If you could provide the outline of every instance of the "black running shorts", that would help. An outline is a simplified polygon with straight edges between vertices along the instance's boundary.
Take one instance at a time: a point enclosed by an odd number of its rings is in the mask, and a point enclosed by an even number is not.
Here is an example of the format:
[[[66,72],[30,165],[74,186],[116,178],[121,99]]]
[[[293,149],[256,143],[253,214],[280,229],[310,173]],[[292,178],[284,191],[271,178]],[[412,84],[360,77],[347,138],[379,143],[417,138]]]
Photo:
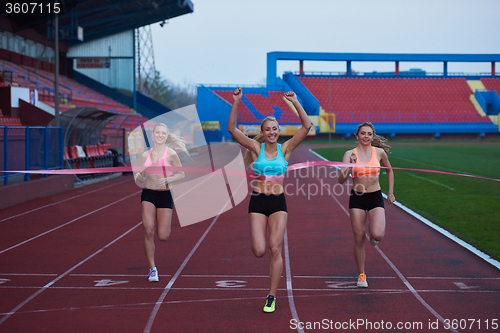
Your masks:
[[[258,213],[266,215],[268,217],[272,214],[276,212],[281,211],[287,212],[287,208],[286,201],[284,193],[278,194],[266,194],[253,191],[251,197],[249,207],[249,213]]]
[[[155,191],[147,188],[143,188],[141,195],[141,202],[144,201],[151,202],[157,208],[166,208],[173,209],[173,198],[170,190],[160,191]]]
[[[351,190],[349,201],[349,209],[355,208],[364,210],[369,211],[377,207],[381,207],[384,208],[384,203],[381,190],[373,192],[365,193],[361,192],[357,192],[353,190]]]

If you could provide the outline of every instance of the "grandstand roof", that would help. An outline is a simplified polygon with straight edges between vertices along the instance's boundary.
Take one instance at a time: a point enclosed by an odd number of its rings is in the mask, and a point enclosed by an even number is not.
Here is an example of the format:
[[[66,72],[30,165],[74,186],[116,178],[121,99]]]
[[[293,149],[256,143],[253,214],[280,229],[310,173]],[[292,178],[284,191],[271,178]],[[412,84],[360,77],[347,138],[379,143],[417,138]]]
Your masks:
[[[500,62],[500,54],[413,54],[407,53],[403,54],[389,53],[337,53],[315,52],[281,52],[277,51],[267,53],[267,85],[272,86],[277,84],[277,60],[335,61],[345,61],[349,64],[347,71],[350,72],[350,61],[386,62],[442,62],[446,64],[450,62]]]
[[[61,114],[60,124],[64,129],[64,142],[66,147],[74,145],[79,145],[83,146],[88,145],[96,145],[100,140],[100,134],[107,124],[115,118],[122,116],[123,114],[106,111],[91,107],[78,107],[69,110]],[[49,126],[55,126],[55,119],[48,125]]]
[[[500,54],[415,54],[407,53],[403,54],[389,53],[336,53],[314,52],[270,52],[267,54],[268,60],[292,60],[327,61],[376,61],[388,61],[392,62],[396,61],[409,62],[493,62],[500,62]]]
[[[194,6],[190,0],[141,0],[137,1],[129,0],[82,0],[77,7],[78,13],[78,25],[84,27],[84,39],[86,41],[110,35],[127,30],[136,28],[172,18],[193,12]],[[60,20],[60,25],[71,23],[68,17]]]
[[[107,36],[176,17],[193,12],[194,6],[190,0],[75,0],[66,1],[69,11],[59,17],[59,26],[61,30],[72,28],[79,26],[83,28],[84,32],[84,41],[87,41]],[[38,24],[35,29],[42,35],[47,35],[47,25],[36,22],[26,22],[26,16],[18,16],[10,15],[8,20],[15,21],[16,26],[20,25],[25,28],[33,28],[32,24]],[[68,40],[68,45],[79,43],[77,40]],[[69,8],[77,3],[75,9]]]

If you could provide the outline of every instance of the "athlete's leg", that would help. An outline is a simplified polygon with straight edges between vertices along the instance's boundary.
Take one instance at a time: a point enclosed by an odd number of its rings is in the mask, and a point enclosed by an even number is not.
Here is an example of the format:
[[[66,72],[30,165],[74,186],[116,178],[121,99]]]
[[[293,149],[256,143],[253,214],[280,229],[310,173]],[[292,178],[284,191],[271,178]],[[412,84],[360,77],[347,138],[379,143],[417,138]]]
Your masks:
[[[157,228],[159,240],[164,242],[165,241],[169,238],[171,230],[171,222],[172,214],[173,210],[169,208],[159,208],[156,210],[157,220]]]
[[[264,256],[267,250],[266,243],[266,233],[268,218],[266,215],[258,213],[249,213],[250,232],[251,240],[251,249],[255,256],[260,258]]]
[[[361,209],[353,208],[349,210],[350,214],[350,218],[353,231],[354,239],[354,254],[359,274],[366,273],[364,272],[365,256],[365,240],[366,238],[365,233],[366,211]]]
[[[368,216],[370,221],[370,237],[377,241],[381,241],[385,234],[386,221],[385,216],[385,209],[381,207],[377,207],[372,209],[368,212]]]
[[[155,267],[154,257],[155,249],[154,238],[155,230],[156,208],[151,202],[143,201],[141,202],[142,210],[142,221],[144,229],[144,247],[147,258],[150,268]]]
[[[270,215],[268,223],[270,232],[269,241],[270,265],[270,279],[271,285],[269,295],[276,296],[277,289],[283,268],[282,249],[287,222],[287,212],[279,211]]]

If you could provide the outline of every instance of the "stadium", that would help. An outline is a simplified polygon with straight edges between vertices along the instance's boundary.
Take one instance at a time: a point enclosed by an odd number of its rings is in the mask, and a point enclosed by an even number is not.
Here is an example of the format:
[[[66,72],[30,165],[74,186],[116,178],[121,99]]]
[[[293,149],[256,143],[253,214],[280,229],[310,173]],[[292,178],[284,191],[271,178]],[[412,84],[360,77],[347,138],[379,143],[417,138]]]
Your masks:
[[[266,55],[265,83],[258,85],[196,83],[196,104],[182,104],[173,109],[164,102],[153,50],[152,24],[164,25],[191,13],[196,19],[195,0],[134,1],[82,1],[42,2],[37,6],[7,5],[0,19],[0,331],[221,332],[354,331],[497,331],[500,282],[500,221],[498,217],[500,145],[500,78],[496,67],[500,54],[440,53],[356,53],[270,50]],[[236,128],[251,139],[261,133],[263,120],[273,116],[279,124],[279,142],[284,146],[303,126],[297,107],[284,93],[294,92],[312,127],[290,159],[283,187],[288,201],[288,217],[283,244],[283,268],[278,286],[276,313],[261,312],[270,278],[268,260],[256,258],[249,249],[248,206],[254,182],[242,165],[245,150],[231,133],[230,116],[238,86],[244,90],[237,111]],[[380,182],[386,209],[387,233],[382,243],[365,249],[371,288],[356,288],[348,194],[353,179],[341,186],[338,179],[344,152],[358,144],[356,133],[359,123],[371,122],[379,135],[389,139],[397,202],[387,200],[392,186],[381,169]],[[185,171],[185,178],[172,186],[174,214],[165,240],[159,227],[156,254],[160,282],[149,283],[143,245],[145,222],[136,175],[149,149],[156,145],[156,123],[161,123],[183,141],[172,149]],[[455,64],[485,64],[490,71],[477,73],[448,70]],[[356,70],[362,64],[388,63],[392,71]],[[343,71],[323,71],[318,63],[342,64]],[[416,68],[423,63],[437,64],[443,70],[437,72]],[[296,71],[279,71],[281,61],[296,66]]]

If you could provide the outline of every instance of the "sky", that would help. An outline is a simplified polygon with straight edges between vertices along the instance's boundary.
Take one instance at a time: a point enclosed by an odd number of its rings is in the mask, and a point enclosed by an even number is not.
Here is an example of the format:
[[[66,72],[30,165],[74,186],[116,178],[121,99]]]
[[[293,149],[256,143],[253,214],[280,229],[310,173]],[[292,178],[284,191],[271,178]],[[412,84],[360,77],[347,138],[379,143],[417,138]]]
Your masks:
[[[156,69],[172,83],[183,86],[203,84],[208,85],[265,85],[266,73],[266,53],[276,51],[358,53],[445,53],[500,54],[500,0],[291,0],[192,0],[195,12],[169,20],[162,29],[158,23],[152,25],[153,40]],[[346,71],[346,62],[319,62],[305,61],[304,71]],[[448,72],[491,72],[491,63],[466,64],[462,63],[448,63]],[[373,63],[353,62],[352,69],[360,72],[382,71],[394,71],[394,63]],[[443,72],[443,63],[406,63],[402,62],[399,69],[421,68],[429,72]],[[278,61],[278,77],[286,71],[299,71],[299,61]],[[500,63],[495,70],[500,73]]]

